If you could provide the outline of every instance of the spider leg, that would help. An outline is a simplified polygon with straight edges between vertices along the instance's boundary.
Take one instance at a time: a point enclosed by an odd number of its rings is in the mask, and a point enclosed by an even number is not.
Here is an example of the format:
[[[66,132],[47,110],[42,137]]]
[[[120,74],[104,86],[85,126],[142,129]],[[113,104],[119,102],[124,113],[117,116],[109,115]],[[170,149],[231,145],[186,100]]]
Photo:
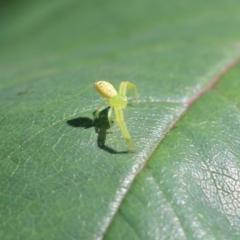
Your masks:
[[[110,132],[112,128],[111,116],[112,112],[112,110],[113,109],[111,106],[110,109],[108,111],[108,120],[110,128]]]
[[[124,120],[123,111],[122,107],[114,107],[115,117],[116,122],[120,129],[122,134],[128,145],[130,149],[130,150],[134,152],[135,151],[135,147],[129,133],[125,123]]]
[[[126,96],[127,89],[128,90],[130,90],[130,93],[133,101],[136,100],[134,101],[138,102],[138,95],[136,86],[130,82],[126,81],[128,82],[121,82],[120,84],[118,93],[124,96]]]
[[[104,98],[101,98],[100,104],[96,111],[94,113],[93,123],[98,117],[99,119],[99,114],[103,109],[103,107],[104,109],[103,104],[105,100]]]

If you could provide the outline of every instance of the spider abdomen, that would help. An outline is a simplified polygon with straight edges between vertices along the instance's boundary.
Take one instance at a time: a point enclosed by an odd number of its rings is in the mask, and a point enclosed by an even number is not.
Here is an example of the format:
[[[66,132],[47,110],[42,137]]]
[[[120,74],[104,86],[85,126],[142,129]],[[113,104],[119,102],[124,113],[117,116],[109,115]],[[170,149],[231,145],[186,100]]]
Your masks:
[[[117,91],[116,90],[113,86],[113,85],[108,82],[104,81],[99,81],[95,83],[94,86],[101,96],[107,99],[110,99],[116,96],[117,95]]]

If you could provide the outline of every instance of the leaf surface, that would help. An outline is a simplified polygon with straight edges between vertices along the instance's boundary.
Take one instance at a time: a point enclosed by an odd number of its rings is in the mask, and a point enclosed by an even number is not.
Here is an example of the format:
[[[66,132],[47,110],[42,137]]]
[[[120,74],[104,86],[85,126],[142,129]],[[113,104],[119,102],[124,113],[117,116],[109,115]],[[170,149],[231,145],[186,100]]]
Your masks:
[[[1,10],[0,63],[0,131],[2,140],[0,147],[1,190],[0,195],[0,239],[239,239],[240,205],[239,201],[240,139],[240,68],[237,64],[240,50],[239,15],[240,1],[218,1],[218,4],[207,1],[136,1],[85,1],[43,1],[32,4],[27,1],[15,2],[11,9],[6,1]],[[117,88],[120,82],[127,80],[137,85],[140,98],[139,104],[128,106],[124,112],[125,120],[137,149],[137,153],[126,153],[127,147],[114,121],[111,134],[106,123],[92,124],[93,112],[99,105],[99,96],[92,84],[101,79],[109,81]]]

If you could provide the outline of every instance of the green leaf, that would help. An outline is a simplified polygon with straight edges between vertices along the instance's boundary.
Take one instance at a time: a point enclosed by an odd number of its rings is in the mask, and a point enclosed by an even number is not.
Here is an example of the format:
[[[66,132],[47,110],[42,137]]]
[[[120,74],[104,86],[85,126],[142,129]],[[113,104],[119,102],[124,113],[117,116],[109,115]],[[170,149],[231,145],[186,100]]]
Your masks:
[[[239,239],[240,209],[240,147],[240,67],[237,63],[240,50],[239,15],[240,2],[235,0],[225,1],[168,1],[139,0],[131,1],[61,1],[21,2],[12,3],[4,2],[0,11],[0,67],[0,131],[1,135],[0,156],[1,181],[0,200],[0,239],[186,239]],[[98,106],[100,97],[93,87],[93,83],[101,79],[109,81],[117,88],[120,82],[127,80],[137,85],[140,98],[139,104],[127,107],[124,112],[125,120],[137,149],[136,153],[127,153],[127,146],[114,121],[111,134],[106,119],[106,111],[102,113],[102,122],[93,123],[93,113]]]

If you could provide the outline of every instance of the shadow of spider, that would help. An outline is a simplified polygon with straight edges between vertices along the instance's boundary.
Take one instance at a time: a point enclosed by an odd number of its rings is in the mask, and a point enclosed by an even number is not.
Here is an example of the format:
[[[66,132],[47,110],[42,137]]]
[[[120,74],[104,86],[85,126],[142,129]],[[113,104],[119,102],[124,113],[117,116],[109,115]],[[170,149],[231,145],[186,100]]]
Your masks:
[[[117,151],[109,147],[105,144],[107,135],[109,132],[107,131],[111,128],[110,127],[108,119],[108,112],[110,107],[107,107],[99,113],[99,117],[94,120],[87,117],[80,117],[72,119],[67,121],[67,124],[73,127],[81,127],[85,129],[87,129],[93,127],[95,128],[95,131],[98,135],[97,140],[97,144],[99,148],[109,153],[114,154],[122,154],[129,153],[129,151]],[[93,113],[93,118],[95,115],[95,110]],[[112,119],[110,123],[113,123]]]

